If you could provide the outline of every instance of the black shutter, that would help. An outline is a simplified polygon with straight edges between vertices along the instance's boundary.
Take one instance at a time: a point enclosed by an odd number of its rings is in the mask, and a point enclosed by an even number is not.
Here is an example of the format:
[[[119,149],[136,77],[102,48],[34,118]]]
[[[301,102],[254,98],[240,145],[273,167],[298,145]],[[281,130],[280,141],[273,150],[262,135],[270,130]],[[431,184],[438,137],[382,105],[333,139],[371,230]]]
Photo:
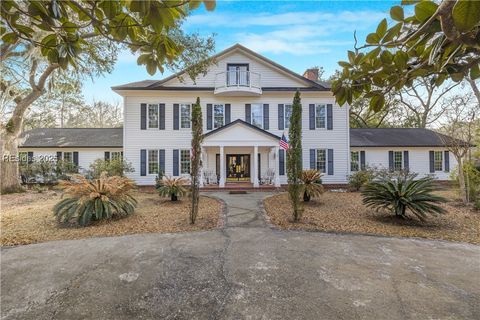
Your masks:
[[[251,123],[251,104],[245,104],[245,120],[247,123]]]
[[[79,163],[79,153],[75,151],[73,153],[73,161],[74,165],[78,167]]]
[[[327,130],[333,130],[333,108],[332,104],[327,104]]]
[[[173,129],[175,130],[179,130],[179,104],[174,104],[173,107]]]
[[[263,129],[265,130],[269,130],[269,104],[264,104],[263,107]]]
[[[179,176],[179,151],[178,149],[174,149],[173,152],[173,176]]]
[[[285,151],[284,149],[280,149],[279,152],[279,175],[285,175]]]
[[[394,171],[394,162],[393,151],[389,151],[388,155],[389,161],[389,169],[390,171]]]
[[[146,130],[147,126],[147,105],[144,103],[142,103],[141,106],[141,130]]]
[[[213,108],[212,104],[207,104],[207,130],[212,130],[213,124],[212,126],[213,120]]]
[[[334,173],[334,154],[333,149],[329,149],[327,150],[328,168],[328,175],[333,175]]]
[[[147,168],[146,162],[147,158],[146,155],[146,151],[145,149],[141,149],[140,152],[140,175],[142,176],[146,176],[146,166]]]
[[[310,104],[309,107],[309,129],[311,130],[315,130],[315,106],[314,104]]]
[[[105,151],[104,156],[104,160],[106,161],[110,160],[110,152],[109,151]]]
[[[365,151],[360,151],[360,168],[361,170],[365,170],[366,168],[366,158]]]
[[[165,104],[159,104],[159,130],[165,130]]]
[[[61,161],[62,159],[62,152],[58,151],[60,152],[56,152],[57,157],[57,161]]]
[[[317,169],[316,166],[316,149],[310,149],[310,169],[316,170]]]
[[[279,104],[278,107],[278,129],[280,130],[284,130],[284,106],[283,104]]]
[[[403,155],[404,157],[404,170],[410,171],[409,170],[409,151],[404,151]]]
[[[33,152],[27,152],[27,162],[28,164],[32,164],[33,162],[33,156],[34,158]]]
[[[159,152],[159,173],[165,174],[165,151],[164,149],[160,149]]]
[[[434,173],[435,172],[434,167],[434,151],[429,151],[429,159],[430,169],[430,173]]]
[[[229,104],[225,104],[225,124],[229,124],[231,121],[231,105]]]
[[[450,172],[450,166],[449,151],[444,151],[444,163],[445,169],[444,167],[445,172]]]

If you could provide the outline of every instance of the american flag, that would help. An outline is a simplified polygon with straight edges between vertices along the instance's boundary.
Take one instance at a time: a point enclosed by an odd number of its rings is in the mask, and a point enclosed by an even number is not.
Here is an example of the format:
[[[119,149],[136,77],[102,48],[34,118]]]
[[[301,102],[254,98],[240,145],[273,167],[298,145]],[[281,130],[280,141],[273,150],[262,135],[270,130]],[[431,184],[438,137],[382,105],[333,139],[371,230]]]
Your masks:
[[[289,148],[289,145],[287,141],[287,137],[286,139],[285,134],[282,134],[282,137],[280,141],[279,142],[280,147],[286,150],[290,149]]]

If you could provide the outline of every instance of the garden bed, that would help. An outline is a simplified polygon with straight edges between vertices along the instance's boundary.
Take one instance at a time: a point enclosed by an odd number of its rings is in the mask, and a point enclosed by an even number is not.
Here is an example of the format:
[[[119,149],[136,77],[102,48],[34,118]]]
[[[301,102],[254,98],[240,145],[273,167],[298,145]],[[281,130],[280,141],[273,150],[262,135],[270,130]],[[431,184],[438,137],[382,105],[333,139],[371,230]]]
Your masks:
[[[60,227],[55,218],[52,211],[53,206],[61,199],[61,192],[49,190],[42,193],[28,191],[24,193],[4,195],[1,196],[1,229],[0,244],[4,246],[21,245],[54,240],[77,239],[102,236],[114,236],[139,233],[174,232],[205,230],[214,228],[218,225],[222,209],[222,203],[215,199],[207,197],[201,197],[199,208],[199,214],[195,225],[189,224],[189,208],[190,202],[188,198],[181,199],[175,203],[160,197],[157,193],[136,191],[133,196],[138,200],[138,205],[133,215],[109,221],[96,222],[86,228],[76,227]]]
[[[404,237],[418,237],[432,239],[439,239],[480,244],[480,213],[452,199],[454,194],[449,191],[441,191],[440,194],[452,201],[442,205],[448,212],[438,217],[431,217],[424,223],[414,218],[405,220],[398,218],[387,212],[376,212],[375,210],[366,208],[362,203],[361,193],[345,192],[326,192],[320,198],[304,204],[305,211],[302,220],[296,224],[292,220],[291,206],[288,199],[288,195],[284,193],[267,198],[264,203],[265,209],[272,224],[282,229],[289,229],[369,234]]]

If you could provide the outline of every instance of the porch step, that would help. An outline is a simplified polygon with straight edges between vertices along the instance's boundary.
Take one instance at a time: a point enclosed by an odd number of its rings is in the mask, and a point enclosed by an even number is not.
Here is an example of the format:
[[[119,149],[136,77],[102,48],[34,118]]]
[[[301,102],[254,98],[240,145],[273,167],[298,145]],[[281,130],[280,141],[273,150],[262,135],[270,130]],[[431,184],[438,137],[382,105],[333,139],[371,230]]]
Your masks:
[[[247,191],[245,190],[233,190],[229,191],[229,194],[247,194]]]

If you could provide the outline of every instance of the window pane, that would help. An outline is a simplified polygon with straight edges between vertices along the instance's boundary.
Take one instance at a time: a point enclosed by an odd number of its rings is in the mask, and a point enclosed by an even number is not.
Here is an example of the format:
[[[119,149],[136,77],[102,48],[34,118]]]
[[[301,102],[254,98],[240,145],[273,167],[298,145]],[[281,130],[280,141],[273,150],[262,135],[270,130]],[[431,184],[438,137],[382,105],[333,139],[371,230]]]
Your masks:
[[[402,170],[403,157],[403,153],[400,151],[395,151],[394,154],[394,170],[397,171]]]
[[[221,105],[214,105],[214,128],[218,128],[224,125],[224,106],[220,104]]]
[[[358,171],[359,169],[359,152],[357,151],[353,151],[355,152],[351,152],[351,171]]]
[[[121,152],[111,152],[111,159],[113,160],[117,159],[121,159],[122,158],[121,156]]]
[[[322,149],[317,149],[317,153],[316,166],[317,170],[323,173],[327,172],[326,171],[326,150]]]
[[[73,164],[73,157],[72,152],[64,152],[63,155],[63,160],[66,162],[72,162]]]
[[[148,117],[149,125],[148,123],[149,128],[158,128],[159,123],[158,116],[158,105],[156,104],[149,104],[148,107]]]
[[[317,105],[316,108],[316,128],[324,128],[326,127],[325,114],[325,105]]]
[[[263,128],[263,106],[260,104],[252,104],[251,107],[251,118],[252,124],[260,128]]]
[[[437,171],[442,171],[443,169],[443,152],[441,151],[435,151],[434,154],[434,170]]]
[[[292,111],[292,105],[285,105],[284,108],[284,127],[285,129],[289,128],[290,123],[290,119]]]
[[[18,153],[19,161],[22,164],[24,164],[28,163],[28,152],[20,152]]]
[[[181,150],[180,153],[180,158],[181,174],[190,174],[190,150]]]
[[[149,150],[148,153],[148,170],[149,174],[157,174],[158,172],[158,150]]]
[[[181,120],[180,118],[181,124],[181,128],[190,128],[190,105],[188,104],[181,104],[180,106],[181,116]]]

